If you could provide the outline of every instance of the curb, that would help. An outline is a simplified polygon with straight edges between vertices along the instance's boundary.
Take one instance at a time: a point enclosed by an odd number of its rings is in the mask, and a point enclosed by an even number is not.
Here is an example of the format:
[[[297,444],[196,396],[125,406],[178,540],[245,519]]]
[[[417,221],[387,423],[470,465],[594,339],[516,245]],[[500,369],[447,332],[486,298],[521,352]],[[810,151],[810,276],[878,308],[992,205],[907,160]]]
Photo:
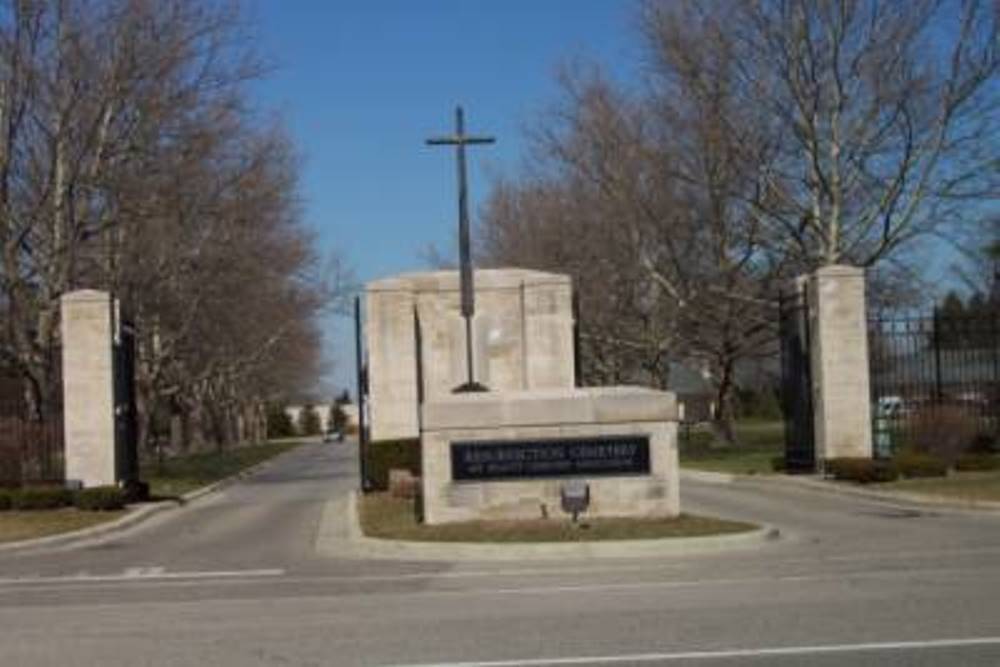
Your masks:
[[[700,554],[741,549],[759,548],[782,537],[777,528],[768,525],[743,533],[706,537],[605,541],[578,543],[505,543],[421,542],[373,538],[362,535],[357,512],[357,491],[352,491],[348,497],[329,501],[324,508],[316,543],[317,552],[325,556],[354,557],[391,560],[458,561],[570,560],[643,558]]]
[[[119,519],[94,526],[73,531],[36,538],[0,544],[0,553],[50,547],[59,547],[70,543],[102,536],[131,527],[162,511],[167,509],[176,504],[175,501],[164,501],[155,503],[129,506],[127,513]]]
[[[883,491],[839,484],[835,482],[827,481],[817,476],[780,476],[776,475],[765,478],[761,476],[737,476],[737,481],[751,481],[777,484],[834,495],[850,496],[886,502],[906,503],[924,508],[967,512],[981,514],[1000,514],[1000,502],[969,500],[965,501],[946,496],[889,491]]]
[[[681,481],[692,481],[719,484],[726,484],[734,482],[738,478],[743,477],[730,473],[723,473],[684,468],[679,469],[679,477]]]
[[[78,530],[36,538],[0,544],[0,555],[9,552],[64,546],[82,541],[101,537],[130,528],[161,512],[174,508],[182,508],[192,502],[226,487],[264,469],[283,454],[279,454],[225,478],[191,491],[175,499],[146,504],[130,505],[126,514],[117,520]]]

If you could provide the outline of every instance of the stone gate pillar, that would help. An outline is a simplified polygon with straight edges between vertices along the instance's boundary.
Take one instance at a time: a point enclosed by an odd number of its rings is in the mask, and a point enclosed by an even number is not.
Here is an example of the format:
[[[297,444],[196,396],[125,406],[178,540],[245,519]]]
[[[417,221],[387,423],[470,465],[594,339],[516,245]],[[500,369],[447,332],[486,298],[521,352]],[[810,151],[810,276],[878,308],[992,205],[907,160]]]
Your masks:
[[[61,296],[61,316],[65,465],[65,477],[68,484],[79,483],[85,487],[115,485],[117,478],[114,402],[114,366],[113,353],[115,318],[115,302],[109,293],[93,290],[78,290]]]
[[[841,457],[872,457],[869,361],[864,269],[858,267],[832,265],[821,268],[809,277],[807,285],[812,343],[811,356],[816,455],[817,461]]]

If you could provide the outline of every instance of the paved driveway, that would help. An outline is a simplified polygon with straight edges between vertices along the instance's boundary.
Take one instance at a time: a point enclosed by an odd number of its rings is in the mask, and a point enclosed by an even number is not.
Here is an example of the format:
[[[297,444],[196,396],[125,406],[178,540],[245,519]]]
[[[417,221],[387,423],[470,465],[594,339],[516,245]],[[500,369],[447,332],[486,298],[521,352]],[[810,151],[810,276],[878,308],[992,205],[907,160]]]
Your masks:
[[[681,490],[686,509],[779,525],[787,539],[755,549],[708,555],[656,559],[551,563],[410,563],[318,557],[312,547],[325,502],[355,485],[355,448],[349,444],[315,444],[292,451],[260,474],[181,510],[164,514],[129,532],[85,547],[51,553],[0,555],[0,665],[233,665],[542,664],[879,665],[1000,664],[1000,517],[919,511],[865,500],[832,496],[755,481],[718,485],[687,483]]]

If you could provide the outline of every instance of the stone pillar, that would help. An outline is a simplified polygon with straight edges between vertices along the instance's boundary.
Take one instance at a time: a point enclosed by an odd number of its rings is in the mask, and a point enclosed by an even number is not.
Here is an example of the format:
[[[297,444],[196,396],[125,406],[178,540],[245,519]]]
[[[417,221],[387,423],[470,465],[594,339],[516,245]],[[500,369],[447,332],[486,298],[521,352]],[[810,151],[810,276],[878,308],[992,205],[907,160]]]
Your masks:
[[[64,294],[61,299],[61,327],[64,405],[65,475],[68,483],[80,483],[85,487],[113,485],[117,482],[114,406],[114,365],[113,361],[114,301],[109,293],[93,290],[82,290]]]
[[[811,358],[816,456],[818,461],[841,457],[872,457],[872,450],[869,364],[864,270],[856,267],[833,265],[821,268],[809,277],[807,288],[810,313],[811,345]]]

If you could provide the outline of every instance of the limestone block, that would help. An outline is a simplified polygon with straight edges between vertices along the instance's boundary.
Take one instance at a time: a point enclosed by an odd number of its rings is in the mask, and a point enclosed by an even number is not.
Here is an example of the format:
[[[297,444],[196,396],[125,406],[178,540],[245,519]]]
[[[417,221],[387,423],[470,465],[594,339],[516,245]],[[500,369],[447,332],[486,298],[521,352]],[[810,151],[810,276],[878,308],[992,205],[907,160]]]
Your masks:
[[[114,411],[114,370],[113,366],[114,302],[108,293],[92,290],[82,290],[65,294],[61,300],[61,325],[64,407],[65,476],[68,481],[79,481],[86,487],[116,484],[117,478]]]
[[[648,475],[580,476],[590,484],[591,502],[587,516],[676,516],[680,510],[677,443],[676,402],[672,394],[634,387],[608,387],[564,390],[533,390],[496,394],[454,394],[422,405],[422,444],[424,517],[428,524],[488,518],[536,518],[561,516],[560,489],[566,479],[550,478],[477,481],[453,481],[451,465],[451,443],[491,443],[496,441],[590,439],[611,436],[641,435],[649,438],[650,465]]]
[[[816,271],[808,280],[812,345],[811,362],[815,424],[816,455],[819,460],[841,457],[872,457],[870,393],[870,377],[865,296],[864,269],[845,266],[827,266]]]
[[[365,300],[365,337],[369,366],[372,439],[413,438],[419,436],[418,387],[426,401],[447,396],[467,379],[465,322],[460,313],[459,280],[456,271],[403,274],[367,284]],[[475,378],[493,391],[572,387],[575,379],[571,282],[567,276],[520,269],[485,269],[475,271],[476,313],[472,323]]]

